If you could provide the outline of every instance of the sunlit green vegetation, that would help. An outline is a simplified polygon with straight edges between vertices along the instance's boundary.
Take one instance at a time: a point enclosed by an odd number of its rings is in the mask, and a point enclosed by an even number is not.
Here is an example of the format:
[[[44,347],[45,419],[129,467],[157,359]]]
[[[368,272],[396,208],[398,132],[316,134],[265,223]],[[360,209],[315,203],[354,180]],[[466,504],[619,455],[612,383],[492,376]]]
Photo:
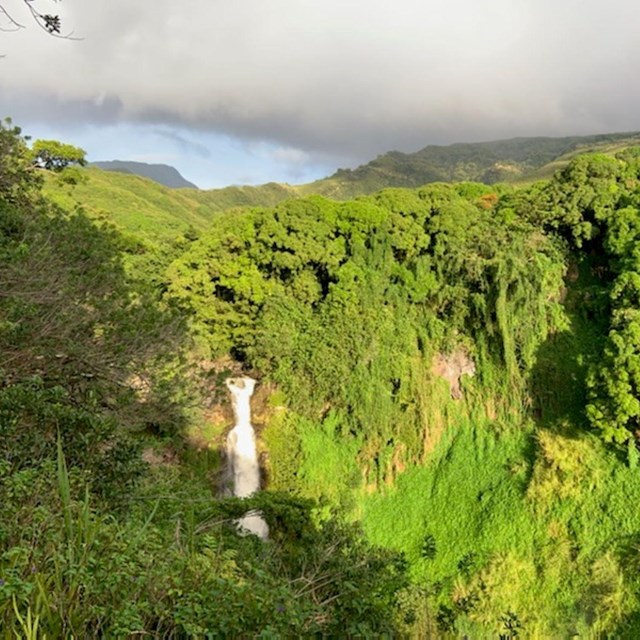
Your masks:
[[[496,142],[427,147],[413,154],[391,152],[353,170],[339,170],[336,174],[309,184],[297,185],[270,183],[258,186],[233,186],[203,191],[192,189],[169,189],[140,176],[114,171],[105,171],[92,167],[86,169],[68,168],[60,175],[45,176],[44,192],[67,211],[79,206],[93,219],[105,219],[119,227],[122,231],[148,243],[157,240],[165,242],[185,233],[191,236],[205,229],[219,212],[241,207],[274,206],[285,200],[317,194],[336,200],[345,200],[393,186],[402,187],[418,187],[427,183],[461,181],[530,183],[536,179],[548,178],[578,155],[587,152],[598,152],[612,155],[640,142],[640,134],[611,134],[607,135],[563,138],[525,138]],[[495,191],[502,192],[504,187],[496,186]]]
[[[162,189],[136,177],[81,171],[48,176],[46,190],[67,212],[40,198],[40,179],[17,132],[5,126],[1,132],[0,199],[0,368],[0,620],[9,638],[144,634],[154,637],[407,634],[416,637],[636,637],[640,631],[640,515],[639,511],[640,314],[640,153],[629,148],[613,155],[576,155],[550,180],[522,187],[461,182],[386,189],[345,202],[314,196],[221,211],[212,195]],[[227,408],[223,379],[242,370],[261,379],[254,406],[268,487],[247,502],[216,497]],[[238,535],[232,521],[250,507],[260,508],[271,528],[269,543]],[[532,169],[576,148],[565,142],[541,142],[536,155],[513,146],[506,151]],[[466,145],[447,179],[466,178],[485,161]],[[614,153],[625,136],[592,140]],[[194,427],[211,442],[195,443]]]
[[[80,206],[93,219],[106,220],[125,231],[142,239],[167,241],[190,229],[203,230],[211,220],[211,214],[192,197],[190,190],[173,190],[141,177],[115,172],[108,172],[93,168],[88,168],[81,171],[65,172],[47,175],[43,191],[56,203],[67,210]]]
[[[161,301],[154,274],[129,275],[122,258],[127,245],[112,227],[99,227],[81,212],[66,214],[40,197],[41,176],[31,170],[31,156],[15,128],[0,127],[0,507],[0,637],[122,637],[140,634],[165,637],[313,634],[370,634],[392,631],[395,595],[406,583],[404,561],[395,552],[372,548],[354,526],[331,514],[316,515],[309,501],[271,493],[254,498],[270,525],[270,543],[239,536],[233,522],[249,507],[237,500],[217,500],[215,484],[219,455],[188,448],[186,426],[200,415],[203,401],[192,344],[183,319],[170,302]]]
[[[640,523],[631,505],[640,488],[635,426],[637,401],[634,284],[639,163],[634,151],[619,156],[579,156],[551,181],[518,191],[468,184],[426,186],[414,191],[390,190],[342,204],[315,197],[224,217],[170,268],[170,295],[193,314],[195,329],[209,341],[213,355],[230,352],[277,384],[287,411],[269,424],[263,436],[270,453],[272,486],[341,505],[362,521],[372,542],[405,552],[423,607],[415,628],[475,634],[528,633],[541,636],[598,633],[628,633],[637,606],[634,576],[626,570]],[[448,386],[432,374],[437,354],[465,352],[476,362],[476,377],[462,379],[464,398],[451,399]],[[624,446],[611,449],[601,442],[620,441]]]

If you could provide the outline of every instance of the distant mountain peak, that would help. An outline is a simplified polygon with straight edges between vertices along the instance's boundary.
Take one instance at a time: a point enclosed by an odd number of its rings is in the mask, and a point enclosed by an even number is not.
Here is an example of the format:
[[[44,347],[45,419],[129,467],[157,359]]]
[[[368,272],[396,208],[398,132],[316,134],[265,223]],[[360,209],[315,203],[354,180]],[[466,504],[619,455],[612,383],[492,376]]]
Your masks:
[[[169,165],[130,161],[112,160],[114,161],[99,161],[90,163],[91,165],[106,171],[113,171],[137,175],[148,178],[170,188],[189,188],[198,189],[197,185],[194,184],[185,179],[175,168]]]

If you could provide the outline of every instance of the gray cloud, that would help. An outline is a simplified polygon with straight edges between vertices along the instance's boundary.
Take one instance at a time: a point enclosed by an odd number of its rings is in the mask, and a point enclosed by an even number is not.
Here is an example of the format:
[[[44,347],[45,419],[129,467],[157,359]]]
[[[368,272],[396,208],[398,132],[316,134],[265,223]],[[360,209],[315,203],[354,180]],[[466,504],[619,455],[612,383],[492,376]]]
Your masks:
[[[183,150],[191,153],[202,158],[211,158],[211,152],[208,147],[198,142],[189,139],[184,135],[179,134],[175,130],[164,128],[157,128],[153,130],[154,134],[171,142]]]
[[[66,23],[85,39],[77,43],[50,39],[38,30],[3,35],[2,42],[8,57],[0,61],[0,104],[8,115],[59,122],[110,123],[128,121],[222,133],[251,142],[269,142],[313,157],[334,158],[339,162],[360,161],[390,149],[415,150],[427,144],[526,135],[556,135],[640,129],[640,91],[637,79],[640,69],[640,22],[636,3],[628,0],[603,3],[599,0],[430,0],[386,0],[239,0],[233,3],[216,0],[154,0],[153,4],[116,0],[66,0],[58,6]],[[177,144],[194,144],[161,128]]]

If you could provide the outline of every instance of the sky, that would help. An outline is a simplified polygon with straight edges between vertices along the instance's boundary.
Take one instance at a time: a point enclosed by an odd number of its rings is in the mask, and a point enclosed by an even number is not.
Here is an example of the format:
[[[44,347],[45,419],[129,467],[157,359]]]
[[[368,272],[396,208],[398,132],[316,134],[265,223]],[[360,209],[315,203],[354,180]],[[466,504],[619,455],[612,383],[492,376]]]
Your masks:
[[[557,136],[640,130],[640,7],[635,0],[319,0],[80,0],[33,0],[40,12],[60,14],[63,33],[73,32],[73,39],[53,38],[31,23],[23,0],[0,0],[0,5],[27,28],[0,33],[0,117],[9,116],[32,138],[54,138],[85,148],[89,161],[117,159],[167,163],[202,188],[275,181],[296,184],[329,175],[339,168],[354,167],[390,150],[412,152],[428,145],[541,135]]]

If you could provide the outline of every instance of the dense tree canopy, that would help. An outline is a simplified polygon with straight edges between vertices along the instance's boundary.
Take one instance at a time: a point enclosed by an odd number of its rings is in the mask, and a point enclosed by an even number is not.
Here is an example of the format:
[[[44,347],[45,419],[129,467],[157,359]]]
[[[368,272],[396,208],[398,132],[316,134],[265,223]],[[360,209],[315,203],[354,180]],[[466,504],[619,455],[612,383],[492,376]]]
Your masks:
[[[390,441],[392,450],[401,444],[409,458],[419,459],[423,445],[414,428],[424,410],[420,391],[436,352],[463,349],[507,367],[512,383],[517,385],[533,362],[536,348],[554,325],[554,299],[558,298],[564,266],[562,248],[533,225],[511,217],[507,210],[496,208],[490,187],[431,185],[416,191],[392,190],[343,204],[315,198],[225,216],[172,267],[169,294],[194,311],[200,327],[218,355],[228,350],[278,381],[293,404],[311,417],[323,408],[341,413],[344,430],[363,435],[381,454]]]
[[[54,140],[36,140],[32,146],[33,161],[36,166],[45,169],[55,171],[61,171],[70,165],[78,165],[83,166],[87,164],[85,159],[86,153],[84,150],[69,144],[65,144]]]

